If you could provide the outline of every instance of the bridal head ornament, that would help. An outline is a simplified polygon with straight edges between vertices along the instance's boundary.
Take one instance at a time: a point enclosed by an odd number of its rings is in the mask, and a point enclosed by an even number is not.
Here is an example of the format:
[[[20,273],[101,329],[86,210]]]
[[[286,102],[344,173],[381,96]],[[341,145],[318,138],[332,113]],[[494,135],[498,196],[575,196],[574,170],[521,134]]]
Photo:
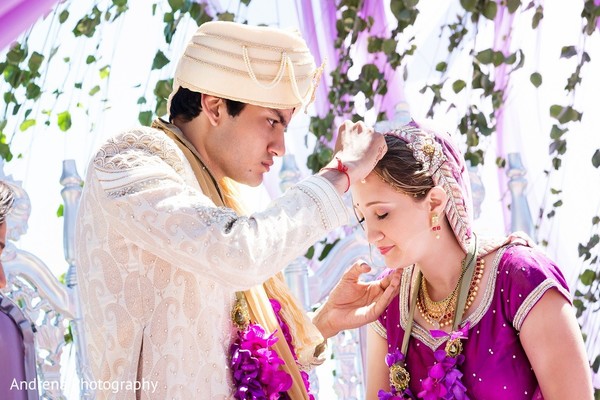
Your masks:
[[[449,135],[434,132],[421,128],[414,121],[400,128],[386,133],[387,149],[398,149],[398,151],[389,150],[374,170],[382,179],[400,191],[411,195],[417,198],[422,197],[434,186],[441,186],[449,197],[445,209],[446,217],[461,247],[467,252],[472,235],[472,210],[470,182],[464,159],[457,150]],[[410,153],[414,162],[406,162],[407,157],[395,157],[390,154]]]
[[[294,108],[296,113],[302,106],[306,108],[314,99],[314,93],[320,79],[322,67],[316,68],[314,60],[306,43],[297,30],[289,30],[260,26],[251,26],[227,21],[211,21],[201,25],[191,39],[178,63],[174,77],[172,97],[180,87],[197,92],[264,107],[279,109],[289,109]]]

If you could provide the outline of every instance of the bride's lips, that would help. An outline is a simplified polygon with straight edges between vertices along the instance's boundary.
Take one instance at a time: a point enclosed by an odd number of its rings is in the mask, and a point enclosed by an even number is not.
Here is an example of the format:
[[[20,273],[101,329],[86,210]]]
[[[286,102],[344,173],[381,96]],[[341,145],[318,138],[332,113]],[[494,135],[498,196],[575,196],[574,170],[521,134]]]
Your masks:
[[[394,246],[388,246],[384,247],[378,247],[378,249],[382,255],[384,255],[390,251],[393,247]]]

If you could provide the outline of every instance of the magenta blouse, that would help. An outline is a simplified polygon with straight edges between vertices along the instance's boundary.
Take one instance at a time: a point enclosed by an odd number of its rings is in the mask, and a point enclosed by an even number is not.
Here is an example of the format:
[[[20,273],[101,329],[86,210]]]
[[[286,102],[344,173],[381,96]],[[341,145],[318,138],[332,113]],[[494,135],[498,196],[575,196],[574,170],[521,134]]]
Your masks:
[[[571,303],[571,298],[564,276],[555,264],[538,250],[521,245],[512,245],[499,250],[491,266],[490,280],[483,291],[479,291],[483,298],[476,310],[469,316],[470,326],[467,339],[462,340],[465,360],[460,369],[464,374],[462,380],[467,389],[466,394],[471,400],[542,399],[537,381],[518,336],[521,327],[528,313],[546,291],[554,287]],[[399,294],[371,327],[388,340],[389,350],[400,349],[408,319],[408,304],[412,266],[404,271]],[[433,352],[446,342],[446,338],[433,339],[428,331],[415,322],[407,353],[407,368],[411,376],[410,389],[415,395],[421,391],[421,381],[427,377],[427,370],[434,362]]]

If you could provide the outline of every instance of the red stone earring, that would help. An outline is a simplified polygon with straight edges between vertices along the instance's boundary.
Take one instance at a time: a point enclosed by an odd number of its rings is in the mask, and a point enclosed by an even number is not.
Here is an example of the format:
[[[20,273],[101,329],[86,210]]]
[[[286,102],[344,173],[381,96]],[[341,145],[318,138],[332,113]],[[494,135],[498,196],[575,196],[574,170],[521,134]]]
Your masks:
[[[441,226],[438,223],[439,219],[438,215],[434,213],[431,219],[432,226],[431,230],[435,233],[436,240],[440,238],[440,234],[439,231],[441,230]]]

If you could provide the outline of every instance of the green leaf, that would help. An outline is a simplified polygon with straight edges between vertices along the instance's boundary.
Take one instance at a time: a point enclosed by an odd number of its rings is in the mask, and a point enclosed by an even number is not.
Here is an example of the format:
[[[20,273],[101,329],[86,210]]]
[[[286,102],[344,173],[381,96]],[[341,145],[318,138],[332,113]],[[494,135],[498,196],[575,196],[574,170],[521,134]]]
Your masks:
[[[69,12],[67,10],[63,10],[59,15],[59,20],[60,24],[62,24],[67,20],[69,16]]]
[[[580,282],[586,286],[590,286],[594,281],[596,277],[596,272],[590,269],[586,269],[580,276]],[[582,254],[580,254],[581,258]]]
[[[549,154],[553,154],[555,152],[559,155],[566,154],[567,144],[566,140],[555,140],[549,144]]]
[[[561,200],[556,201],[554,204],[553,202],[553,207],[559,207],[563,205],[563,201]]]
[[[19,128],[22,132],[35,125],[36,124],[36,120],[34,119],[27,119],[20,124]]]
[[[564,46],[561,50],[561,58],[566,58],[568,59],[576,55],[577,55],[577,51],[575,47],[576,46]]]
[[[162,98],[164,99],[157,99],[157,103],[155,107],[155,114],[158,116],[163,116],[167,114],[167,103],[166,99]]]
[[[13,155],[10,150],[10,146],[3,142],[0,142],[0,157],[6,161],[8,162],[12,160],[13,156]],[[2,138],[5,139],[4,135],[2,135]]]
[[[465,81],[459,79],[454,82],[452,86],[454,92],[457,93],[458,93],[466,87],[466,85]]]
[[[57,122],[59,127],[61,131],[65,132],[70,129],[72,123],[71,119],[71,115],[69,111],[65,111],[60,113],[59,112]]]
[[[248,6],[250,4],[251,0],[240,0],[240,2],[246,6]]]
[[[371,36],[367,38],[367,51],[370,53],[374,53],[378,52],[382,50],[383,42],[384,41],[380,38],[375,36]]]
[[[81,89],[82,87],[82,83],[80,82],[76,82],[74,85],[75,88],[77,89]]]
[[[100,86],[98,85],[94,86],[89,92],[89,96],[93,96],[98,92],[100,91]]]
[[[380,72],[379,68],[376,65],[372,64],[365,64],[362,68],[360,74],[361,81],[364,83],[367,83],[370,88],[373,82],[373,81],[379,78]]]
[[[174,22],[175,18],[173,13],[169,12],[168,12],[163,15],[163,22],[167,23],[171,23]]]
[[[235,18],[235,16],[233,13],[229,12],[225,12],[223,13],[219,13],[217,17],[219,21],[226,21],[233,22]]]
[[[110,74],[110,67],[111,66],[107,65],[105,66],[99,70],[99,74],[101,79],[103,79],[107,78]]]
[[[383,41],[382,48],[383,52],[388,55],[392,54],[396,52],[397,45],[397,41],[394,39],[388,39]]]
[[[590,239],[587,246],[590,250],[600,243],[600,237],[598,234],[594,234]]]
[[[597,373],[600,367],[600,355],[598,355],[594,360],[594,361],[592,364],[592,368],[595,373]],[[595,394],[595,398],[597,398],[596,396]]]
[[[493,0],[488,0],[483,9],[482,14],[488,19],[493,21],[496,16],[498,8],[497,3]]]
[[[490,48],[484,50],[477,53],[476,58],[480,63],[485,64],[489,64],[493,61],[494,51]]]
[[[477,4],[477,0],[460,0],[460,3],[463,8],[467,11],[471,12],[476,11]]]
[[[16,99],[13,93],[14,92],[5,92],[3,96],[4,101],[7,105],[8,104],[12,102],[16,103]],[[5,119],[1,122],[6,123]]]
[[[310,246],[305,255],[306,258],[308,259],[312,259],[314,255],[315,251],[315,250],[314,246]]]
[[[158,50],[154,58],[151,69],[153,70],[162,68],[170,62],[170,60],[166,57],[162,51]]]
[[[33,52],[28,62],[28,66],[31,72],[35,72],[39,71],[39,69],[45,57],[41,54],[37,52]]]
[[[595,168],[599,168],[600,166],[600,149],[596,149],[592,157],[592,164]]]
[[[513,14],[518,8],[521,4],[521,1],[519,0],[507,0],[507,6],[509,13]]]
[[[399,21],[403,18],[401,15],[405,9],[404,2],[401,0],[391,0],[390,5],[390,9],[395,18]]]
[[[173,89],[172,86],[171,80],[159,80],[156,84],[154,89],[154,93],[157,97],[166,99],[167,98],[168,98]]]
[[[150,126],[152,121],[152,112],[150,111],[142,111],[144,112],[140,112],[138,116],[138,119],[141,124],[145,126]]]
[[[576,318],[578,318],[582,315],[586,308],[581,299],[574,299],[573,302],[573,306],[575,307],[576,311]],[[596,395],[595,394],[595,399],[597,399]]]
[[[540,73],[536,72],[535,72],[530,75],[530,80],[533,85],[537,88],[542,85],[542,76]]]
[[[554,118],[558,120],[562,125],[571,121],[581,121],[582,114],[570,106],[565,107],[558,105],[552,105],[550,108],[550,115]]]
[[[10,64],[17,65],[19,64],[26,59],[27,53],[26,49],[22,48],[20,43],[18,43],[13,47],[12,47],[6,55],[6,59]]]
[[[557,170],[559,170],[562,164],[562,160],[560,158],[556,157],[555,156],[552,160],[552,164],[554,169]]]
[[[418,4],[419,0],[404,0],[404,4],[408,9],[412,9],[416,8],[417,4]]]
[[[563,129],[559,128],[556,124],[554,124],[551,129],[550,136],[551,139],[556,140],[561,138],[563,134],[567,132],[569,130],[567,129]]]
[[[90,38],[95,34],[96,28],[101,22],[101,11],[95,6],[94,6],[91,13],[85,16],[77,22],[76,27],[72,30],[73,34],[77,37],[83,35]]]
[[[493,54],[492,59],[493,65],[497,67],[498,66],[502,64],[505,60],[504,54],[500,51],[494,51]]]
[[[197,2],[193,2],[190,8],[189,14],[196,22],[198,26],[204,23],[212,20],[212,16],[208,14],[205,10],[206,6],[205,3],[201,4]]]
[[[447,69],[447,63],[445,62],[439,62],[436,66],[436,71],[443,72],[445,72]]]
[[[532,19],[532,27],[533,29],[537,29],[541,20],[543,19],[544,15],[543,10],[543,6],[539,5],[536,9],[536,11]]]
[[[510,56],[504,58],[504,63],[511,65],[515,63],[517,59],[517,53],[512,53],[508,55]]]
[[[182,9],[184,5],[184,0],[168,0],[168,2],[172,10],[175,11]]]
[[[27,85],[26,92],[26,98],[30,100],[34,100],[39,98],[41,94],[41,88],[36,84],[32,82]]]
[[[93,55],[88,55],[86,59],[86,64],[89,64],[87,65],[94,63],[96,61],[96,57]]]
[[[112,0],[113,4],[118,7],[123,7],[127,5],[127,0]]]
[[[558,118],[561,113],[563,109],[563,107],[559,105],[552,105],[550,108],[550,116],[556,119],[558,119]]]
[[[147,102],[146,98],[143,96],[142,96],[138,98],[137,103],[138,104],[146,104]]]
[[[62,203],[58,208],[56,212],[56,216],[59,217],[63,217],[64,215],[64,206]]]
[[[331,243],[327,243],[324,247],[321,254],[318,259],[319,261],[323,261],[327,256],[333,248],[339,241],[341,239],[336,239],[335,241]]]

